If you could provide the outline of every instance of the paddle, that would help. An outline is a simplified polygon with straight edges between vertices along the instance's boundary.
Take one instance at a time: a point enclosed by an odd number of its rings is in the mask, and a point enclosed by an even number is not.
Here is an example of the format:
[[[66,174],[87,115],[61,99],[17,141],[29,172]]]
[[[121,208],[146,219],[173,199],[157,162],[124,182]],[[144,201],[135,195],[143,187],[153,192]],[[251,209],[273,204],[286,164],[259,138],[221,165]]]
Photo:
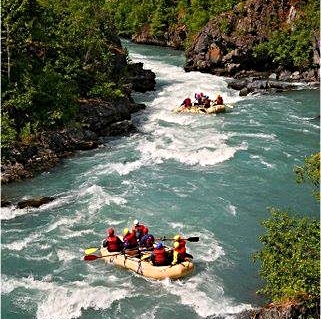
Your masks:
[[[229,104],[223,104],[229,108],[233,109],[235,107],[233,105]]]
[[[151,257],[151,254],[147,254],[141,257],[141,261],[148,259]]]
[[[84,252],[86,255],[90,255],[99,250],[99,248],[88,248],[87,249],[86,248]]]
[[[190,237],[188,238],[181,238],[184,240],[191,242],[197,242],[199,241],[199,237]],[[155,240],[160,240],[164,241],[169,240],[176,240],[173,238],[168,238],[164,237],[162,238],[158,238]]]
[[[93,255],[88,255],[84,256],[84,260],[88,261],[99,259],[99,258],[110,257],[118,255],[123,254],[123,252],[119,252],[121,253],[106,255],[101,256]]]

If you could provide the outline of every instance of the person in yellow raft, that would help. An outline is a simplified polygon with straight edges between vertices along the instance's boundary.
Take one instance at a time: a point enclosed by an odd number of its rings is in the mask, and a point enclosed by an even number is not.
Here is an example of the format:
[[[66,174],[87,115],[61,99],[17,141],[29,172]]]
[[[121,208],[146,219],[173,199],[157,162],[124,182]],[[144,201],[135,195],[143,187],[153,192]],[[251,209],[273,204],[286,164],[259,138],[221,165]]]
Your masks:
[[[215,105],[223,105],[224,104],[222,96],[219,94],[218,94],[216,99],[214,101]]]
[[[183,239],[179,236],[181,235],[175,235],[173,239],[174,239],[173,259],[172,264],[173,265],[175,265],[184,261],[187,256],[186,249],[186,240]],[[189,256],[191,256],[190,254]]]

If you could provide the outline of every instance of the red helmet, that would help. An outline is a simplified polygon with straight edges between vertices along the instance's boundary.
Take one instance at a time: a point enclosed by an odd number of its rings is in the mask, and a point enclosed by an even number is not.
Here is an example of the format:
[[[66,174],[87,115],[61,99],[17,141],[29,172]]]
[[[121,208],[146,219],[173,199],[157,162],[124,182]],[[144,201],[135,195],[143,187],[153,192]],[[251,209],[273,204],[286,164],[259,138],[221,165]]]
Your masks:
[[[143,230],[143,234],[145,234],[143,235],[148,234],[149,230],[147,227],[144,227]]]
[[[112,228],[108,228],[107,230],[107,234],[110,236],[114,235],[114,229]]]

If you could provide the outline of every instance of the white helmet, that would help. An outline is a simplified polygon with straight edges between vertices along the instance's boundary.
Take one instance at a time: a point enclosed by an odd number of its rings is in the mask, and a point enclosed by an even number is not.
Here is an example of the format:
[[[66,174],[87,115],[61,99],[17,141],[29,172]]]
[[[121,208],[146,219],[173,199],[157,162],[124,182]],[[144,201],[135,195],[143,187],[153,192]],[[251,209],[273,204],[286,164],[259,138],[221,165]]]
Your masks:
[[[138,225],[139,223],[139,222],[136,218],[134,221],[134,225]]]

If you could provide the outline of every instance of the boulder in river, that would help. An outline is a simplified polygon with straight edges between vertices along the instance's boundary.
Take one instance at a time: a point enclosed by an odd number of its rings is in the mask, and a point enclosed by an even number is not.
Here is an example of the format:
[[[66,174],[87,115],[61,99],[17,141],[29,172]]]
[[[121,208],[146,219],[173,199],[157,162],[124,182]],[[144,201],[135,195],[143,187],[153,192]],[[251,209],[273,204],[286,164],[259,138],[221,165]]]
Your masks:
[[[44,196],[46,197],[38,197],[25,200],[18,202],[17,207],[17,208],[21,209],[29,207],[33,207],[37,208],[41,206],[54,200],[55,200],[55,197],[50,197]]]

